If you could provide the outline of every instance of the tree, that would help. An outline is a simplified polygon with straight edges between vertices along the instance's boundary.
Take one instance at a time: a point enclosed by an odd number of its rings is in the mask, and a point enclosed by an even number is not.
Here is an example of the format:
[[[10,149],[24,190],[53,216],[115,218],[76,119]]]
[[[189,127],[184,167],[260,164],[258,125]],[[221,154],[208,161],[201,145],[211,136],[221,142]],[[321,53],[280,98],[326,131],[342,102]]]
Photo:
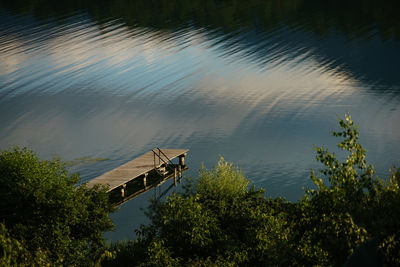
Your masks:
[[[25,267],[31,266],[36,267],[51,266],[51,263],[46,253],[42,251],[37,251],[33,253],[29,252],[23,242],[21,242],[10,236],[9,231],[5,228],[4,224],[0,224],[0,266],[16,266]]]
[[[342,265],[346,260],[357,248],[367,241],[378,244],[370,253],[382,258],[388,266],[400,265],[400,237],[399,233],[400,221],[400,212],[397,208],[400,204],[400,170],[394,170],[388,182],[374,175],[374,167],[366,162],[366,151],[358,141],[359,133],[350,116],[346,115],[344,120],[339,121],[341,130],[332,134],[344,139],[338,143],[338,148],[342,150],[347,154],[345,159],[342,163],[337,159],[335,154],[330,152],[325,147],[316,147],[317,153],[316,158],[325,166],[319,173],[312,171],[311,178],[318,189],[307,190],[306,195],[297,205],[298,211],[293,214],[294,227],[291,232],[292,244],[300,244],[294,246],[297,253],[295,257],[303,265],[331,265],[335,266]],[[379,262],[382,259],[375,259]]]
[[[184,265],[205,266],[229,266],[246,265],[257,266],[266,262],[274,264],[282,260],[284,253],[278,252],[281,250],[285,251],[287,231],[285,227],[284,215],[279,208],[281,201],[275,200],[268,204],[264,196],[264,191],[249,187],[249,181],[243,175],[239,169],[221,158],[212,170],[201,169],[197,181],[190,183],[182,194],[173,194],[164,201],[152,201],[147,214],[151,221],[149,225],[142,226],[138,233],[139,239],[135,243],[122,244],[118,247],[122,253],[118,255],[114,261],[109,262],[107,266],[123,266],[127,264],[147,266],[180,266]],[[129,258],[127,251],[132,253]]]
[[[40,160],[35,153],[25,148],[17,148],[2,151],[0,155],[0,222],[4,223],[10,234],[16,240],[25,244],[27,250],[34,254],[39,251],[45,252],[53,264],[74,265],[91,264],[102,252],[104,247],[102,233],[112,229],[113,223],[107,215],[115,209],[108,201],[108,196],[105,188],[96,187],[88,189],[85,185],[77,186],[79,175],[75,174],[69,175],[63,164],[58,160]]]
[[[337,159],[335,154],[322,147],[317,147],[317,160],[325,166],[319,172],[311,171],[311,179],[316,184],[316,189],[308,190],[300,201],[292,203],[279,198],[275,199],[266,199],[263,190],[254,189],[238,168],[221,159],[212,170],[201,169],[197,180],[188,184],[184,192],[171,195],[164,201],[152,201],[147,214],[151,223],[142,226],[138,232],[139,238],[134,242],[116,244],[114,248],[121,251],[114,261],[106,262],[105,266],[124,266],[128,264],[142,266],[311,266],[341,266],[345,264],[378,263],[383,263],[387,266],[400,266],[400,171],[393,168],[392,173],[387,181],[375,176],[374,167],[366,163],[366,151],[358,142],[358,129],[354,124],[350,116],[346,115],[345,119],[339,121],[340,130],[332,134],[343,139],[337,145],[347,154],[343,162]]]

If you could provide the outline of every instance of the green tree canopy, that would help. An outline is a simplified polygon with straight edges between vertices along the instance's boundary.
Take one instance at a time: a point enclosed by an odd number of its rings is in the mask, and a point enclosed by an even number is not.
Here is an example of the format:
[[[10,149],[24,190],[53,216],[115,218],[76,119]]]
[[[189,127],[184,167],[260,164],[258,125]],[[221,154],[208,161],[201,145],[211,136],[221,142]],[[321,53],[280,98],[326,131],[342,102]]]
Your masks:
[[[114,209],[108,201],[108,197],[105,188],[94,187],[90,189],[85,186],[76,186],[79,181],[79,174],[69,175],[63,164],[58,160],[40,160],[35,153],[25,148],[16,148],[2,151],[0,155],[0,223],[3,223],[8,230],[10,235],[17,240],[24,243],[27,249],[34,254],[38,251],[44,251],[53,264],[74,265],[82,265],[92,263],[96,257],[99,257],[103,246],[103,232],[113,229],[113,224],[108,215]]]
[[[252,187],[239,168],[221,158],[213,169],[201,168],[198,179],[188,183],[183,193],[176,193],[163,200],[153,200],[147,213],[151,223],[140,227],[137,241],[117,243],[106,249],[101,233],[113,227],[107,213],[112,211],[105,188],[96,187],[89,189],[84,185],[77,187],[79,175],[69,175],[59,160],[41,161],[32,151],[17,148],[0,153],[0,264],[26,266],[56,265],[70,266],[95,265],[105,258],[103,266],[336,266],[369,263],[383,264],[387,266],[400,266],[400,170],[393,168],[390,178],[385,180],[376,176],[373,166],[366,163],[366,150],[358,143],[358,129],[348,115],[339,123],[341,130],[332,134],[342,139],[337,145],[345,154],[345,161],[338,160],[335,154],[322,147],[316,147],[318,160],[324,167],[318,172],[311,171],[311,179],[316,185],[315,189],[307,190],[300,201],[293,203],[280,199],[266,199],[263,190]]]
[[[281,205],[286,205],[279,199],[266,202],[263,191],[249,186],[249,182],[237,167],[221,158],[214,168],[210,170],[204,168],[200,170],[198,180],[190,182],[183,194],[173,194],[164,201],[152,201],[151,205],[147,214],[151,221],[149,225],[142,226],[138,233],[139,239],[135,242],[117,244],[113,248],[121,250],[115,259],[104,266],[124,266],[128,264],[144,266],[231,266],[244,265],[259,266],[267,262],[278,263],[285,254],[278,251],[285,251],[287,235],[284,216]]]
[[[213,169],[209,170],[202,168],[197,179],[188,185],[183,193],[174,194],[163,201],[153,201],[147,213],[151,223],[142,226],[138,232],[139,238],[134,242],[114,244],[113,249],[120,251],[114,260],[105,262],[104,266],[124,266],[129,265],[154,266],[341,266],[345,263],[360,266],[364,263],[382,263],[387,266],[400,266],[400,189],[400,171],[395,169],[387,181],[375,176],[373,166],[366,163],[366,150],[358,143],[358,128],[353,123],[349,115],[339,122],[341,130],[332,134],[342,139],[337,145],[346,154],[343,163],[337,159],[335,154],[322,147],[317,147],[317,160],[325,166],[318,172],[311,171],[311,179],[317,185],[315,189],[307,190],[300,201],[293,203],[280,199],[267,199],[262,191],[249,186],[249,182],[237,167],[221,159]]]

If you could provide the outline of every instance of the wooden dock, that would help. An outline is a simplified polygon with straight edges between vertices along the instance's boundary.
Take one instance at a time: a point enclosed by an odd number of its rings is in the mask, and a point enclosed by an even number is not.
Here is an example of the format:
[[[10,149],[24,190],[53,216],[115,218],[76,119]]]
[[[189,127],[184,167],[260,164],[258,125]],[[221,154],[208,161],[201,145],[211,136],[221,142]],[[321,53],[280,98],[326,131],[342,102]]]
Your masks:
[[[187,155],[188,149],[162,149],[156,148],[118,167],[91,180],[87,184],[88,187],[92,187],[97,184],[105,185],[109,187],[107,192],[113,192],[117,191],[123,199],[127,197],[131,198],[132,194],[137,195],[138,192],[129,192],[129,197],[126,191],[128,185],[134,182],[141,185],[141,188],[137,191],[144,192],[154,187],[154,180],[152,184],[148,183],[150,173],[153,176],[159,176],[160,184],[169,178],[174,177],[176,186],[177,176],[180,177],[182,172],[186,167],[184,161],[185,156]],[[179,163],[175,164],[171,161],[177,158],[179,159]]]

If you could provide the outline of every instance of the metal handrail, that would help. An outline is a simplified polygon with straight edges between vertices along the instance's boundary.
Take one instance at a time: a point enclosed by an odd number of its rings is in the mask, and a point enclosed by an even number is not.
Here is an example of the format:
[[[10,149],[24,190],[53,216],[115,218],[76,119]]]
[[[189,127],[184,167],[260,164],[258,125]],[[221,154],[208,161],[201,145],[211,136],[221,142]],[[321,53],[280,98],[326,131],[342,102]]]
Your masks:
[[[165,162],[160,156],[160,158],[166,165],[169,161],[172,165],[173,164],[171,159],[169,159],[167,155],[158,147],[157,146],[157,150],[161,153],[162,153],[165,158],[167,159],[167,162]],[[168,166],[172,169],[170,170],[175,170],[171,168],[173,167]]]
[[[156,167],[156,166],[155,158],[156,154],[159,160],[159,165],[160,163],[160,159],[171,171],[175,171],[175,169],[171,167],[168,163],[169,161],[172,165],[173,164],[172,162],[165,154],[160,148],[156,147],[155,149],[157,149],[159,153],[157,154],[152,148],[154,162],[154,166],[157,172],[160,174]],[[161,156],[161,152],[163,155],[167,160],[167,163]]]

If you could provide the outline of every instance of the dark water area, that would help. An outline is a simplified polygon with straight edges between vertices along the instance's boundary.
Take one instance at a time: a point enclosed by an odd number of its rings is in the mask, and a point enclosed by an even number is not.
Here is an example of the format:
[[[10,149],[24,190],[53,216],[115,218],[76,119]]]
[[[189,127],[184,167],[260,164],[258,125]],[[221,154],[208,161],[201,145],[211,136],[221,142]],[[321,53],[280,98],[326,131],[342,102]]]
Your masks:
[[[367,150],[367,160],[375,165],[379,176],[387,178],[391,165],[400,165],[400,26],[398,1],[298,1],[294,0],[206,1],[38,1],[1,1],[0,6],[0,149],[17,145],[30,147],[43,158],[60,157],[66,161],[84,157],[109,159],[91,164],[72,167],[71,171],[79,171],[84,182],[156,147],[191,149],[186,161],[190,169],[185,176],[195,176],[201,165],[212,167],[220,156],[239,165],[255,186],[265,188],[267,196],[280,196],[295,202],[304,194],[303,187],[313,187],[309,176],[310,170],[322,167],[315,161],[314,145],[323,145],[333,149],[338,140],[329,134],[337,128],[337,119],[348,111],[359,125],[361,142]],[[152,191],[126,203],[112,216],[116,225],[115,232],[107,233],[106,237],[114,240],[134,237],[134,228],[147,221],[141,208],[146,208]]]

